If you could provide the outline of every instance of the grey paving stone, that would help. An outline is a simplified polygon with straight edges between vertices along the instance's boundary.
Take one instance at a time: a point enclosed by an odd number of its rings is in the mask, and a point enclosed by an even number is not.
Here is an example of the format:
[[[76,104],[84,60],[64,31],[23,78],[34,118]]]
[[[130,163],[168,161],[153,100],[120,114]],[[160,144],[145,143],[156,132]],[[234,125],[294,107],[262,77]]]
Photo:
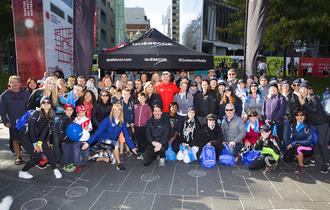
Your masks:
[[[103,191],[99,197],[96,201],[91,207],[90,209],[93,210],[101,210],[120,209],[123,205],[123,203],[127,200],[128,194],[127,192],[115,192]]]
[[[211,197],[203,197],[187,196],[183,196],[183,208],[181,209],[188,210],[212,210],[212,201]]]
[[[182,209],[183,201],[182,196],[168,195],[156,195],[156,196],[151,209],[154,210],[180,210]]]
[[[128,197],[124,204],[122,205],[122,209],[139,210],[150,210],[151,207],[154,200],[155,195],[151,194],[135,193],[129,193]]]
[[[177,168],[175,172],[173,184],[171,189],[170,194],[183,195],[197,195],[197,179],[194,177],[189,176],[188,173],[191,170],[196,169],[196,163],[186,164],[179,162]]]

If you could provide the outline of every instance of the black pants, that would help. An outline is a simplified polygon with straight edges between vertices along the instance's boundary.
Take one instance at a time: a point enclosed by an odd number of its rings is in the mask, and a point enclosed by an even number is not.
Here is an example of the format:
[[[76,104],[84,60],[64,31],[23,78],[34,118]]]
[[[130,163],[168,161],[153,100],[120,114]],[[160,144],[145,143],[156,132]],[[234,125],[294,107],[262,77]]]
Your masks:
[[[146,134],[145,136],[146,131],[146,127],[135,127],[135,138],[137,142],[138,148],[139,153],[143,153],[145,152],[146,142]]]
[[[53,146],[54,153],[55,157],[55,161],[58,162],[60,161],[62,152],[61,145],[60,141],[61,142],[63,142],[63,139],[61,139],[61,135],[59,134],[60,132],[58,126],[54,123],[51,124],[52,135],[51,133],[51,138]]]
[[[33,167],[38,164],[38,163],[42,158],[42,153],[40,153],[34,152],[34,147],[31,140],[28,135],[27,135],[22,132],[19,139],[21,143],[24,148],[32,157],[25,165],[22,170],[23,171],[27,171]],[[46,141],[43,141],[42,147],[43,151],[47,158],[49,163],[53,169],[57,169],[53,151],[52,150],[48,145]]]
[[[157,157],[159,154],[160,158],[165,158],[165,153],[168,147],[168,143],[167,143],[161,147],[160,151],[156,152],[154,151],[154,147],[153,145],[149,143],[146,147],[143,160],[143,164],[146,166],[150,165]]]
[[[258,170],[264,168],[266,165],[267,160],[266,162],[265,159],[267,157],[272,157],[270,156],[261,155],[258,159],[256,159],[252,162],[248,168],[251,170]],[[276,163],[276,161],[272,160],[268,161],[272,164]]]

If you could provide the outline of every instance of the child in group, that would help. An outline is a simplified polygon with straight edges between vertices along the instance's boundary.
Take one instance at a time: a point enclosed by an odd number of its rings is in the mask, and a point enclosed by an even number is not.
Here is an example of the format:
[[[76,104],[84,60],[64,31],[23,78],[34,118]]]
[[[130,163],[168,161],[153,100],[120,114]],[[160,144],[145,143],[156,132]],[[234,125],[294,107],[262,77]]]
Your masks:
[[[84,105],[80,105],[76,107],[76,110],[77,116],[74,121],[74,122],[78,124],[82,127],[83,131],[83,132],[82,136],[78,142],[74,143],[73,154],[74,163],[76,168],[75,167],[75,172],[79,173],[81,171],[81,167],[85,165],[86,165],[88,158],[89,153],[89,149],[85,150],[81,150],[82,142],[84,142],[88,140],[90,136],[90,131],[92,131],[92,128],[91,119],[87,118],[86,115],[86,111]]]
[[[145,150],[146,138],[145,134],[146,130],[146,125],[148,121],[152,116],[152,112],[151,108],[146,102],[146,93],[142,92],[141,92],[139,93],[138,94],[138,104],[134,105],[134,114],[135,124],[134,122],[135,127],[134,128],[135,132],[135,136],[138,146],[138,155],[137,159],[143,159],[142,153],[143,154]]]
[[[249,167],[250,170],[258,170],[264,168],[266,165],[266,167],[263,173],[270,173],[273,169],[273,168],[277,167],[279,158],[280,158],[280,149],[276,141],[276,139],[271,136],[271,130],[269,126],[265,125],[264,125],[260,127],[261,132],[261,136],[259,140],[256,143],[254,147],[255,150],[259,150],[262,152],[261,153],[260,157],[254,160]]]
[[[58,122],[56,123],[57,133],[60,142],[62,147],[63,155],[63,170],[67,172],[72,172],[75,170],[75,166],[73,162],[73,156],[72,158],[73,150],[73,142],[66,139],[66,130],[69,124],[73,122],[73,118],[72,117],[74,110],[72,104],[65,104],[64,107],[64,113],[65,115],[60,116]]]
[[[122,91],[120,89],[116,89],[113,93],[114,94],[110,94],[113,95],[111,99],[111,103],[114,104],[118,103],[118,101],[119,103],[122,97]]]

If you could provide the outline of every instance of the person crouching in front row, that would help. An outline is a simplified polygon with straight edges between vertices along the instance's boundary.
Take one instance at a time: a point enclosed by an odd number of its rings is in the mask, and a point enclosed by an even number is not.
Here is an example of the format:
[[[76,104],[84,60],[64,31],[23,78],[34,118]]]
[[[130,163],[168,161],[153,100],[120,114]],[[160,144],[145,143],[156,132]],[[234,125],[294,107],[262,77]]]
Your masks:
[[[261,169],[265,167],[264,173],[269,173],[277,166],[279,158],[280,158],[280,149],[276,141],[276,139],[271,136],[271,130],[269,126],[264,124],[261,128],[261,136],[260,138],[255,145],[254,149],[257,150],[261,151],[261,153],[260,157],[254,160],[249,167],[250,170],[257,170]]]
[[[114,104],[110,113],[109,117],[106,117],[100,124],[98,128],[95,132],[89,139],[89,140],[83,143],[82,150],[86,150],[89,146],[95,142],[102,142],[103,144],[112,145],[114,148],[114,154],[116,161],[117,166],[116,169],[122,171],[126,169],[123,163],[122,164],[120,160],[119,149],[119,145],[118,138],[121,132],[123,132],[125,139],[127,144],[134,154],[136,154],[137,149],[130,136],[125,122],[123,116],[123,107],[119,104]]]

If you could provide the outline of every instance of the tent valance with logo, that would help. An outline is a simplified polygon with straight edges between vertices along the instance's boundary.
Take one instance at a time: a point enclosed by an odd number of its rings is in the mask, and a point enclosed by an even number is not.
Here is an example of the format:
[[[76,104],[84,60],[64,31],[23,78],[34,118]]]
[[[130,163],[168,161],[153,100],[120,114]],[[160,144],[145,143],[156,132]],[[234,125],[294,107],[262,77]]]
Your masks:
[[[185,47],[177,43],[164,35],[154,28],[148,31],[139,39],[111,53],[103,53],[99,55],[99,65],[100,69],[113,70],[175,70],[184,69],[186,70],[209,69],[213,68],[213,56],[208,54],[198,52],[194,50]]]

